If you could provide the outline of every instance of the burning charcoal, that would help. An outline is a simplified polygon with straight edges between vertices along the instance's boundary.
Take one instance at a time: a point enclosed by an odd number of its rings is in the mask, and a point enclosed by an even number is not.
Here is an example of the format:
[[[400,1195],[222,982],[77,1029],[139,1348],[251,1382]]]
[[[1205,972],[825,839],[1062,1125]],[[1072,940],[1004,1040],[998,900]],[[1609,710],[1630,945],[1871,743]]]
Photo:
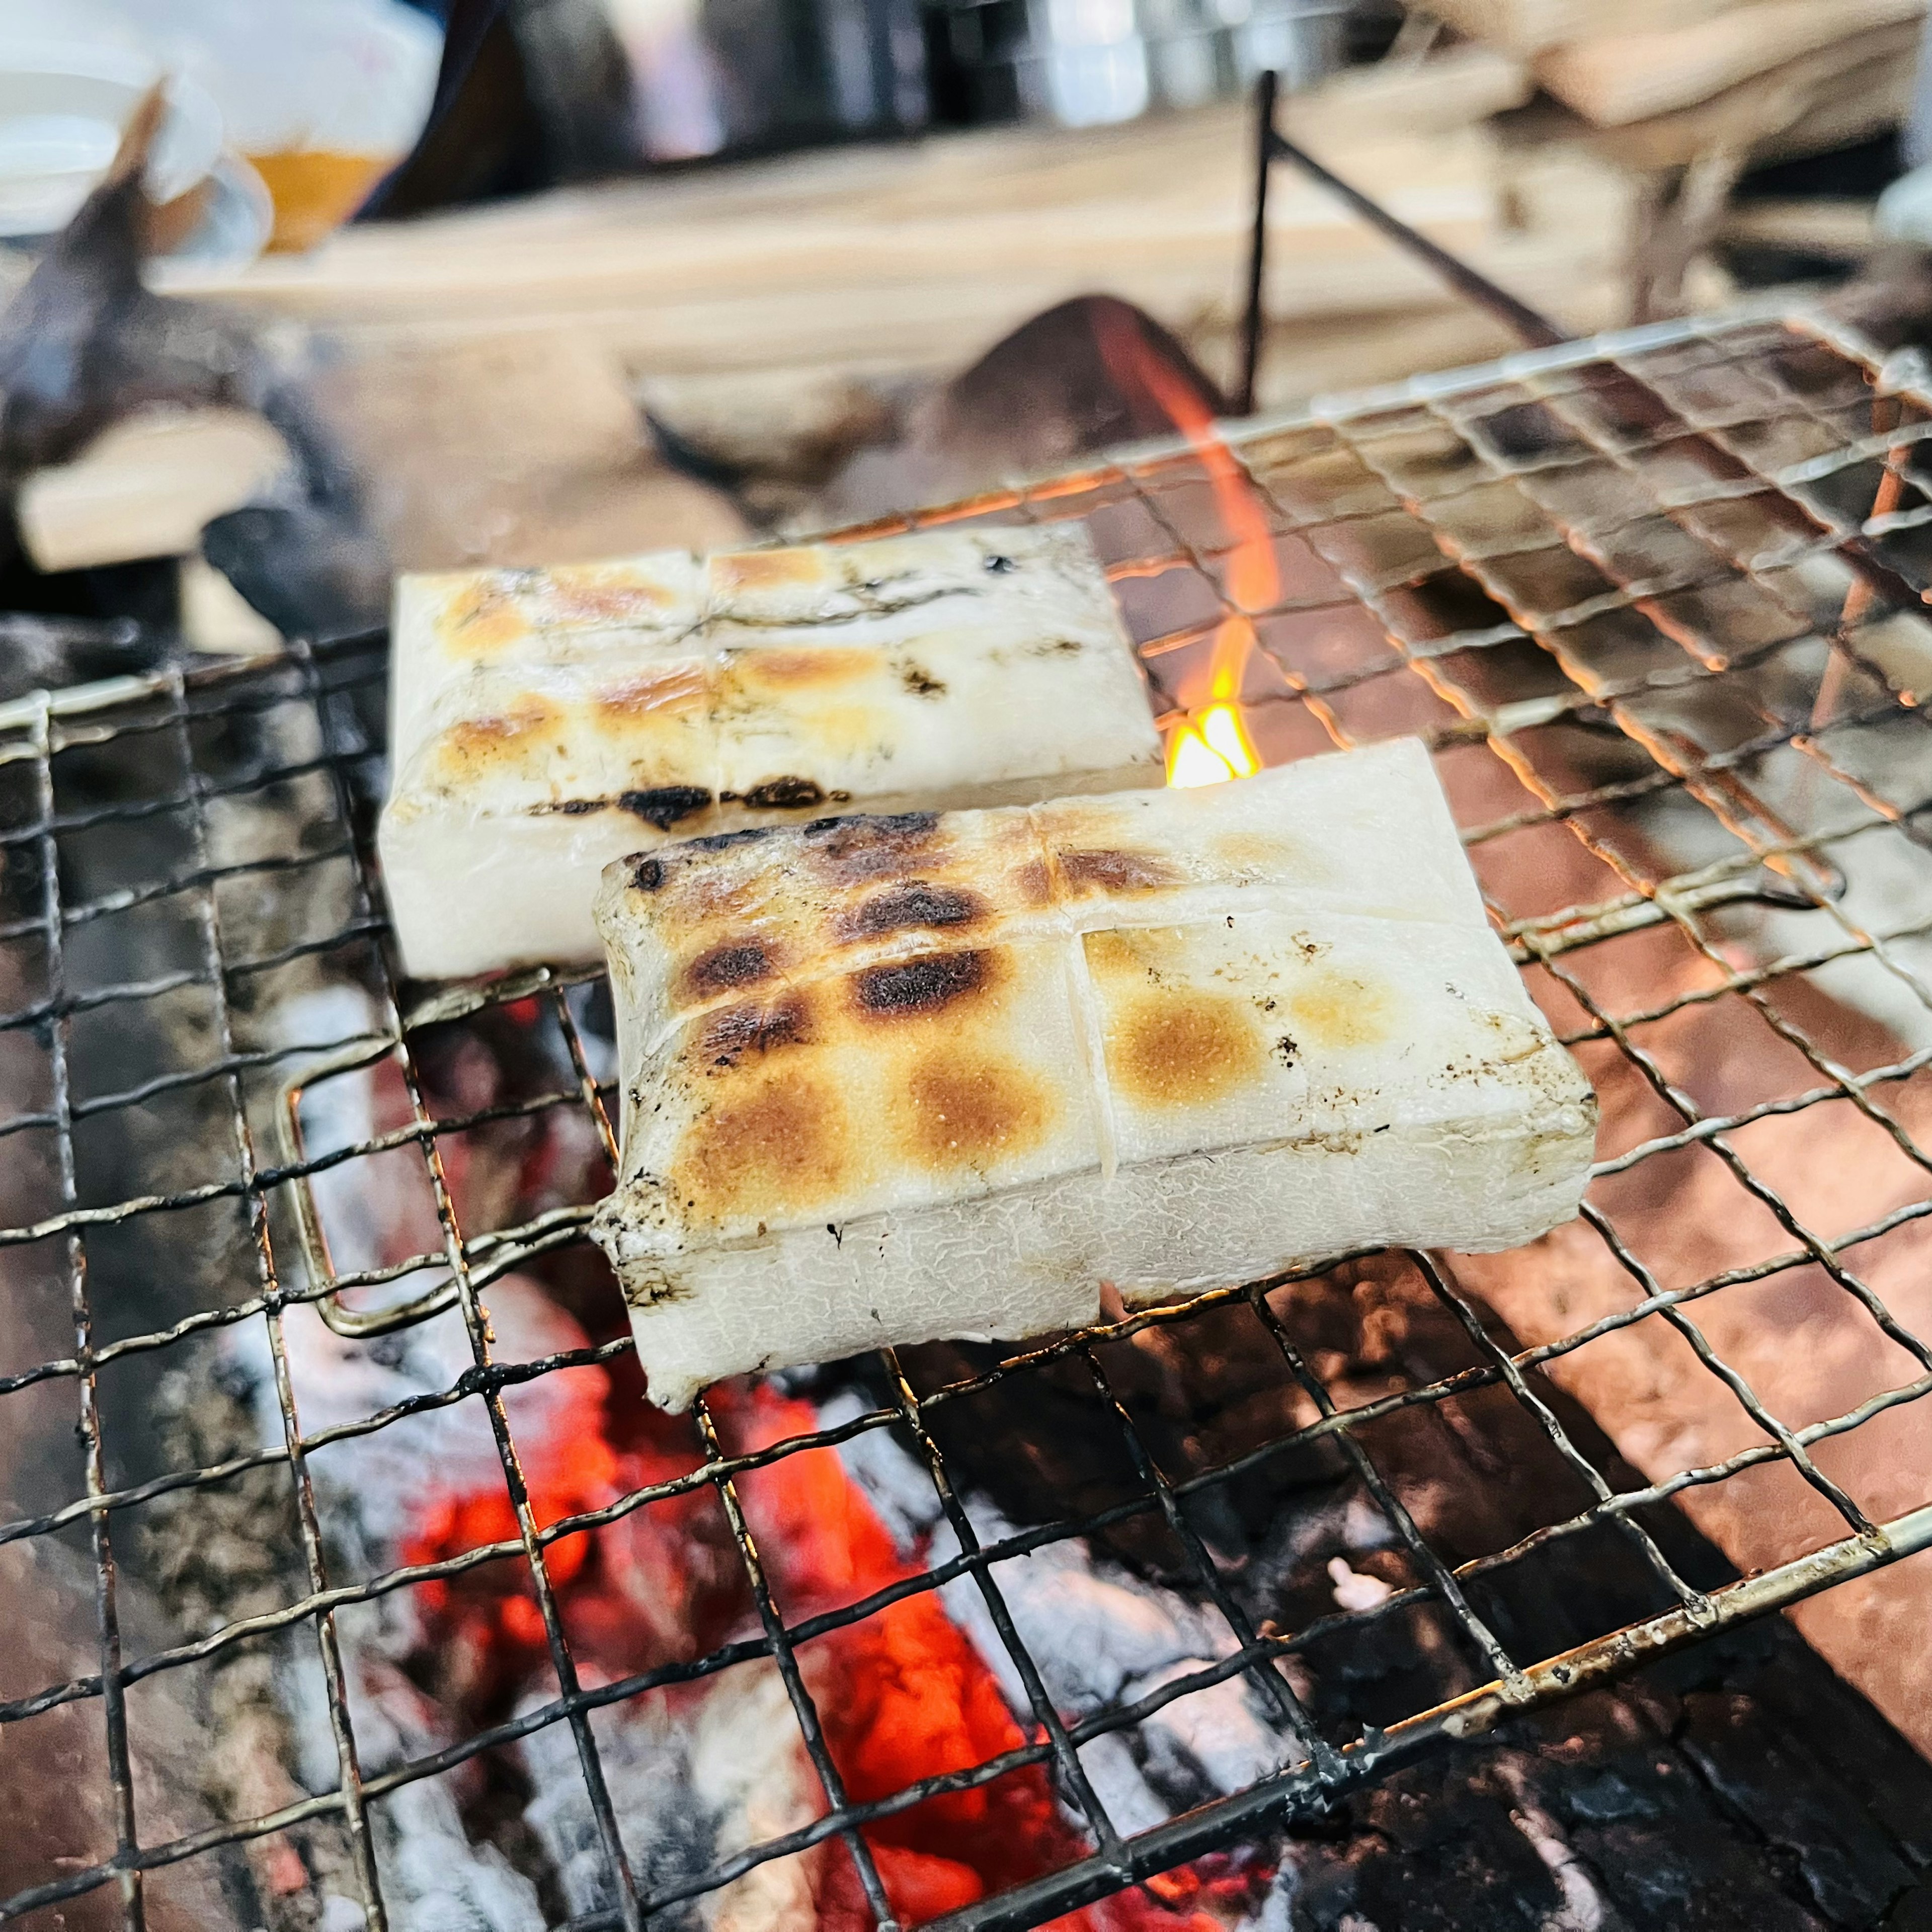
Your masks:
[[[1161,435],[1223,413],[1226,405],[1217,388],[1168,331],[1138,308],[1113,297],[1091,295],[1064,302],[1028,321],[914,412],[903,440],[893,448],[862,450],[827,488],[814,514],[820,523],[863,520],[920,504],[961,497],[1020,475],[1042,471],[1091,452]]]
[[[856,802],[879,814],[1016,801],[1159,782],[1158,745],[1139,675],[1091,551],[1076,530],[921,533],[862,545],[692,556],[683,552],[572,569],[405,578],[399,590],[394,675],[396,776],[380,835],[388,897],[410,970],[441,977],[540,960],[596,958],[601,951],[590,908],[605,862],[697,834],[731,841]],[[712,970],[713,991],[754,966],[722,958]]]
[[[1028,1334],[1094,1320],[1102,1278],[1133,1301],[1258,1276],[1298,1260],[1394,1240],[1486,1250],[1514,1246],[1573,1214],[1591,1154],[1594,1111],[1582,1073],[1556,1046],[1489,928],[1427,757],[1414,740],[1276,770],[1235,786],[1066,800],[1025,811],[820,821],[799,832],[689,844],[608,869],[598,908],[620,998],[625,1124],[621,1183],[594,1225],[625,1286],[654,1400],[676,1410],[718,1376],[946,1335]]]

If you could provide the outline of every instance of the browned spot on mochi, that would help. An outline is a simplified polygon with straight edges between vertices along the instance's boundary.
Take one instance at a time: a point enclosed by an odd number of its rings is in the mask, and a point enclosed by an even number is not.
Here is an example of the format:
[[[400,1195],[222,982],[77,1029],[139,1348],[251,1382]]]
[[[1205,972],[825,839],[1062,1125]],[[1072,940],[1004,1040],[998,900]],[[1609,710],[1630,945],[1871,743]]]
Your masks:
[[[841,1192],[852,1164],[848,1118],[843,1099],[836,1087],[787,1072],[763,1078],[752,1090],[718,1103],[686,1131],[670,1178],[686,1214],[700,1221],[724,1222],[735,1216],[770,1216],[807,1210]]]
[[[854,1007],[864,1017],[886,1022],[934,1015],[983,992],[994,976],[992,954],[979,950],[930,955],[905,962],[873,968],[849,976]]]
[[[1229,868],[1238,872],[1277,873],[1286,868],[1302,869],[1302,855],[1288,840],[1261,832],[1244,831],[1225,833],[1212,840],[1210,848],[1215,857]]]
[[[532,696],[521,699],[506,713],[464,720],[442,734],[439,749],[440,762],[471,772],[484,772],[519,762],[530,740],[552,729],[561,716],[557,708],[544,700]]]
[[[497,584],[487,582],[468,586],[453,599],[441,616],[437,628],[446,645],[472,656],[490,656],[530,632],[531,626],[515,598]]]
[[[1220,996],[1174,992],[1136,998],[1122,1007],[1108,1027],[1107,1056],[1108,1073],[1117,1094],[1145,1108],[1202,1105],[1220,1100],[1258,1078],[1264,1066],[1264,1047],[1255,1031],[1249,1003]]]
[[[1051,874],[1044,860],[1036,859],[1026,862],[1017,868],[1013,875],[1014,889],[1021,902],[1029,906],[1042,906],[1050,903],[1053,895]]]
[[[707,700],[707,682],[705,667],[698,661],[686,660],[655,668],[595,692],[592,702],[596,711],[607,722],[620,726],[652,721],[701,709]]]
[[[878,674],[883,657],[879,651],[865,648],[828,646],[819,648],[770,648],[742,651],[733,655],[733,679],[741,689],[752,692],[764,692],[779,694],[858,682]]]
[[[930,1169],[980,1168],[1030,1150],[1042,1141],[1054,1118],[1054,1109],[1043,1084],[1018,1064],[989,1058],[962,1059],[950,1054],[925,1059],[912,1069],[899,1111],[904,1127],[900,1142],[913,1159]]]
[[[986,916],[986,903],[973,892],[922,880],[886,887],[851,910],[840,914],[834,926],[839,939],[848,941],[908,930],[948,928],[971,923]]]
[[[801,828],[808,856],[832,883],[843,886],[930,868],[934,858],[938,814],[927,812],[890,814],[857,814],[812,820]]]
[[[1125,894],[1148,892],[1184,883],[1183,876],[1172,864],[1156,854],[1114,848],[1063,850],[1058,856],[1059,866],[1069,890],[1075,893],[1103,892]]]
[[[1386,983],[1336,968],[1328,968],[1310,974],[1285,1000],[1293,1032],[1306,1044],[1329,1048],[1355,1048],[1374,1045],[1390,1037],[1396,1030],[1399,1017],[1394,993]]]
[[[799,548],[716,556],[710,561],[710,575],[714,586],[725,592],[774,588],[794,584],[812,584],[821,580],[825,567],[820,555],[809,548]]]
[[[700,1000],[722,992],[756,984],[770,977],[776,970],[770,947],[760,940],[736,940],[713,946],[692,961],[684,970],[683,980],[686,998]]]
[[[784,1047],[809,1044],[812,1033],[810,1008],[806,994],[796,993],[773,1001],[750,1000],[725,1007],[708,1016],[697,1044],[697,1058],[706,1070],[718,1071],[739,1066],[749,1057],[760,1056]]]

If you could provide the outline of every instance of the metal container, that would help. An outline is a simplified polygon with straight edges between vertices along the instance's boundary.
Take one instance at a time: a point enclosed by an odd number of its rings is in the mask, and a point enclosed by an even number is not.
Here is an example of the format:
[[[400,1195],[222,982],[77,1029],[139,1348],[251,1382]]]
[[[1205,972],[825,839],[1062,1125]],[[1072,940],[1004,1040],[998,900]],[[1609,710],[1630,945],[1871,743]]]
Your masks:
[[[916,0],[606,0],[612,25],[632,70],[640,150],[652,160],[676,160],[782,148],[842,139],[916,132],[928,119],[924,39]]]
[[[941,56],[955,79],[964,117],[976,122],[1024,116],[1075,128],[1130,121],[1152,110],[1192,107],[1244,92],[1262,71],[1276,70],[1288,89],[1306,86],[1340,64],[1346,7],[1336,0],[954,0],[936,16]]]

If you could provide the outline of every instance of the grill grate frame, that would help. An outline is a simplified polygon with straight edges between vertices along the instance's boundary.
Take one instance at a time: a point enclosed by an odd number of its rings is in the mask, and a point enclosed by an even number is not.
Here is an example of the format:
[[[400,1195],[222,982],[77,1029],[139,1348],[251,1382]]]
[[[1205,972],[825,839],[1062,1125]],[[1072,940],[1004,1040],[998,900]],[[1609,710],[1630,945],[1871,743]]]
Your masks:
[[[881,1924],[890,1922],[883,1886],[858,1826],[1024,1766],[1047,1765],[1094,1846],[1082,1862],[952,1915],[959,1932],[1031,1925],[1371,1783],[1415,1754],[1932,1545],[1932,1506],[1878,1522],[1816,1463],[1811,1450],[1932,1393],[1932,1351],[1851,1270],[1846,1252],[1932,1211],[1932,1185],[1880,1221],[1829,1238],[1810,1231],[1726,1137],[1770,1116],[1846,1102],[1932,1168],[1878,1096],[1932,1063],[1932,1047],[1853,1074],[1778,1011],[1768,995],[1780,980],[1867,953],[1932,1003],[1899,950],[1932,919],[1875,933],[1842,910],[1834,862],[1850,842],[1888,827],[1932,850],[1932,822],[1846,764],[1833,739],[1878,723],[1925,724],[1929,694],[1900,688],[1862,644],[1884,616],[1917,606],[1932,568],[1911,534],[1932,523],[1932,400],[1842,332],[1783,317],[1670,323],[1508,359],[1226,433],[1280,538],[1309,542],[1340,596],[1243,614],[1229,603],[1204,471],[1185,442],[1145,446],[1070,475],[856,531],[866,536],[962,520],[1057,520],[1130,506],[1150,536],[1109,562],[1117,588],[1180,573],[1201,614],[1137,637],[1164,724],[1176,724],[1190,654],[1225,621],[1246,616],[1282,688],[1248,714],[1265,740],[1276,711],[1356,742],[1355,704],[1378,679],[1420,680],[1440,721],[1426,734],[1435,750],[1480,746],[1502,760],[1534,802],[1507,818],[1463,827],[1476,848],[1544,823],[1561,824],[1624,881],[1600,901],[1511,920],[1496,911],[1516,958],[1561,985],[1588,1017],[1566,1037],[1612,1046],[1680,1121],[1598,1164],[1600,1178],[1694,1146],[1710,1150],[1792,1244],[1750,1266],[1666,1287],[1599,1205],[1586,1218],[1638,1299],[1626,1310],[1512,1355],[1489,1335],[1452,1274],[1412,1257],[1480,1358],[1476,1366],[1340,1408],[1268,1298],[1309,1268],[1012,1352],[989,1374],[922,1393],[889,1353],[890,1406],[755,1452],[728,1454],[706,1408],[704,1467],[606,1507],[540,1524],[502,1400],[505,1390],[568,1366],[610,1362],[628,1340],[518,1362],[496,1358],[485,1299],[490,1282],[532,1254],[583,1240],[587,1205],[511,1229],[465,1228],[439,1150],[446,1137],[550,1107],[583,1108],[614,1159],[613,1124],[570,994],[590,973],[538,970],[405,1005],[365,840],[362,807],[381,748],[358,721],[386,674],[380,639],[292,644],[284,653],[45,696],[0,710],[0,850],[38,896],[32,910],[0,923],[0,947],[38,949],[43,988],[0,1022],[45,1045],[49,1090],[41,1102],[8,1099],[0,1141],[40,1136],[56,1151],[58,1207],[0,1238],[58,1255],[72,1306],[73,1351],[0,1377],[0,1399],[52,1382],[76,1387],[85,1490],[59,1508],[0,1525],[0,1544],[85,1528],[95,1575],[99,1668],[0,1704],[4,1728],[68,1703],[99,1704],[117,1846],[111,1856],[0,1901],[0,1922],[112,1887],[125,1922],[141,1924],[148,1874],[305,1822],[333,1817],[344,1828],[371,1924],[388,1924],[369,1810],[402,1786],[561,1723],[571,1733],[606,1863],[620,1904],[572,1923],[630,1927],[754,1867],[837,1835]],[[1104,1346],[1243,1304],[1316,1409],[1316,1420],[1246,1460],[1330,1438],[1352,1464],[1424,1580],[1370,1610],[1336,1612],[1288,1633],[1256,1628],[1230,1593],[1184,1511],[1190,1496],[1231,1479],[1234,1465],[1176,1474],[1161,1468],[1114,1389]],[[642,1891],[628,1863],[590,1719],[595,1709],[751,1659],[776,1659],[830,1804],[811,1825],[740,1852],[698,1880]],[[889,1602],[970,1576],[1026,1688],[1032,1728],[1022,1747],[881,1799],[850,1802],[824,1742],[796,1654]],[[132,1686],[271,1631],[313,1625],[326,1685],[338,1784],[264,1814],[143,1844],[137,1832],[125,1697]],[[362,1768],[334,1620],[347,1606],[493,1561],[527,1567],[558,1693],[535,1709],[374,1775]],[[1212,1666],[1070,1723],[1052,1706],[994,1570],[1000,1561],[1140,1513],[1157,1513],[1238,1646]],[[587,1685],[580,1680],[546,1562],[558,1540],[688,1490],[717,1495],[760,1612],[760,1630],[694,1663]],[[902,1425],[927,1467],[960,1554],[838,1610],[788,1624],[738,1504],[746,1471],[889,1425]],[[518,1524],[515,1538],[353,1582],[331,1582],[308,1462],[409,1415],[479,1396]],[[117,1612],[114,1531],[122,1514],[163,1496],[284,1465],[297,1499],[307,1594],[173,1646],[125,1654]],[[932,1412],[1036,1364],[1078,1361],[1123,1431],[1144,1492],[1098,1513],[980,1546],[928,1424]],[[1393,1411],[1506,1388],[1594,1498],[1510,1547],[1451,1566],[1431,1546],[1360,1437]],[[1651,1316],[1670,1323],[1764,1435],[1723,1460],[1616,1493],[1526,1377],[1565,1354]],[[114,1363],[259,1318],[266,1324],[284,1428],[280,1446],[115,1489],[109,1484],[96,1383]],[[1846,1412],[1792,1429],[1709,1342],[1690,1311],[1703,1297],[1809,1264],[1821,1266],[1920,1371]],[[1124,1838],[1081,1769],[1078,1748],[1226,1678],[1244,1673],[1286,1726],[1308,1742],[1306,1758],[1248,1790]],[[432,1294],[376,1327],[459,1308],[473,1365],[448,1390],[305,1434],[288,1364],[284,1311],[431,1268],[448,1270]],[[1274,1664],[1432,1600],[1468,1648],[1479,1687],[1337,1747]],[[1557,1658],[1512,1658],[1471,1602],[1472,1581],[1606,1525],[1629,1541],[1658,1580],[1666,1606]],[[1784,1461],[1829,1505],[1844,1532],[1784,1564],[1706,1594],[1672,1569],[1640,1519],[1664,1499]],[[100,1339],[88,1244],[120,1223],[227,1202],[243,1216],[254,1278],[166,1326]],[[554,1016],[577,1084],[468,1115],[431,1112],[413,1043],[429,1028],[534,998]],[[1637,1036],[1700,1000],[1750,1000],[1818,1074],[1818,1084],[1746,1110],[1709,1116]],[[337,1275],[327,1264],[308,1183],[379,1148],[418,1150],[435,1194],[441,1253]],[[74,1145],[86,1123],[209,1088],[230,1121],[230,1156],[204,1179],[98,1203],[75,1191]],[[1647,699],[1701,687],[1766,661],[1794,633],[1754,643],[1749,623],[1776,610],[1829,644],[1822,683],[1806,716],[1757,706],[1760,729],[1714,752],[1643,716]],[[206,1063],[99,1094],[77,1094],[68,1077],[76,1019],[199,989],[212,1001],[214,1051]],[[383,1003],[376,1031],[291,1047],[242,1044],[236,1003],[278,970],[311,956],[374,962]],[[1719,975],[1636,1012],[1606,1010],[1570,956],[1667,925]],[[148,905],[187,906],[199,938],[193,959],[141,980],[94,983],[69,968],[74,934]],[[322,1082],[389,1057],[401,1067],[411,1118],[380,1141],[307,1154],[301,1103]],[[62,842],[171,817],[181,820],[189,860],[100,894],[70,895]],[[1664,878],[1648,876],[1617,848],[1615,814],[1667,796],[1716,824],[1738,849]],[[222,801],[315,784],[324,789],[319,837],[302,849],[224,857],[208,830]],[[348,883],[330,929],[250,955],[224,926],[224,892],[302,892],[330,867]],[[1553,720],[1608,724],[1648,770],[1575,794],[1555,790],[1522,746]],[[166,741],[182,782],[152,797],[62,813],[60,761]],[[250,713],[295,709],[313,718],[314,753],[235,776],[202,770],[196,732]],[[1738,966],[1721,951],[1708,915],[1743,902],[1821,912],[1838,929],[1830,946]],[[1269,652],[1270,620],[1348,607],[1365,616],[1382,649],[1326,676]],[[1624,613],[1679,659],[1606,679],[1576,657],[1565,634],[1594,615]],[[1816,775],[1815,802],[1855,802],[1854,823],[1780,818],[1752,789],[1750,770],[1774,752],[1795,752]],[[1507,621],[1421,636],[1406,601],[1424,576],[1458,575],[1503,607]],[[1458,542],[1456,500],[1472,489],[1516,488],[1544,518],[1516,548]],[[1528,639],[1561,674],[1552,688],[1493,704],[1457,662]],[[1709,550],[1708,579],[1619,566],[1619,540],[1637,524],[1685,530]],[[1552,548],[1589,566],[1604,587],[1544,612],[1527,597],[1523,560]],[[1282,452],[1343,452],[1366,479],[1340,500],[1286,494]],[[1687,631],[1670,601],[1722,583],[1739,598],[1736,633]],[[1820,620],[1788,574],[1848,555],[1856,568],[1842,606]],[[1591,465],[1630,514],[1576,524],[1551,504]],[[255,1080],[284,1086],[283,1144],[271,1154],[244,1094]],[[1375,568],[1372,527],[1389,536],[1396,560]],[[1499,431],[1507,412],[1534,422],[1528,440]]]

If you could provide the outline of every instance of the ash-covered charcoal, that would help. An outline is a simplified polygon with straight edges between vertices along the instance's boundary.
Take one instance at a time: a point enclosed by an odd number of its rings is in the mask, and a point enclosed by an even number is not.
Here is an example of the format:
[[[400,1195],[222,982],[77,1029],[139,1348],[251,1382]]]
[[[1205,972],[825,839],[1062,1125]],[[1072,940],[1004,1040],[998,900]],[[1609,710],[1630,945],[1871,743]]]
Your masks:
[[[1586,1927],[1613,1932],[1906,1932],[1922,1924],[1932,1853],[1923,1820],[1932,1814],[1932,1770],[1784,1624],[1774,1619],[1640,1672],[1628,1683],[1508,1724],[1485,1744],[1408,1770],[1294,1834],[1284,1852],[1294,1876],[1292,1932],[1471,1932]]]
[[[0,1898],[12,1896],[112,1857],[119,1829],[101,1743],[101,1712],[98,1702],[83,1697],[8,1727],[0,1768]],[[8,1656],[0,1670],[0,1697],[15,1699],[100,1670],[93,1565],[77,1549],[39,1538],[0,1546],[0,1595],[7,1606]],[[142,1695],[130,1742],[130,1774],[138,1814],[152,1842],[164,1842],[202,1822],[198,1791],[208,1714],[197,1707],[194,1682],[176,1678]],[[258,1904],[232,1847],[216,1858],[196,1861],[150,1895],[145,1922],[156,1932],[240,1932],[257,1924]],[[119,1893],[111,1886],[48,1906],[45,1921],[74,1932],[109,1932],[126,1924]],[[132,1654],[156,1644],[167,1627],[154,1604],[137,1586],[123,1578],[116,1596],[124,1646]]]
[[[860,450],[824,490],[810,520],[819,524],[860,521],[920,504],[964,497],[1018,475],[1039,473],[1093,452],[1173,433],[1178,411],[1204,421],[1226,411],[1222,393],[1169,331],[1136,306],[1111,296],[1089,294],[1061,303],[1029,320],[991,349],[980,361],[914,407],[896,443]]]
[[[1760,1932],[1886,1925],[1886,1906],[1932,1870],[1932,1840],[1913,1808],[1932,1798],[1932,1770],[1786,1625],[1742,1631],[1642,1673],[1629,1685],[1514,1722],[1486,1742],[1393,1778],[1258,1847],[1280,1870],[1280,1924],[1300,1932],[1479,1932],[1588,1925],[1604,1932]],[[1342,1459],[1328,1447],[1264,1460],[1240,1509],[1216,1512],[1195,1492],[1187,1514],[1207,1534],[1223,1581],[1247,1612],[1285,1636],[1340,1609],[1366,1610],[1419,1579],[1396,1530]],[[1367,1437],[1378,1465],[1447,1563],[1508,1546],[1564,1510],[1562,1485],[1575,1484],[1532,1417],[1502,1390],[1400,1411]],[[1196,1348],[1154,1328],[1101,1351],[1112,1388],[1172,1480],[1279,1441],[1315,1414],[1271,1349],[1236,1342],[1245,1308],[1208,1317],[1218,1338]],[[1004,1518],[1022,1525],[1065,1521],[1129,1492],[1125,1481],[1102,1495],[1080,1473],[1090,1442],[1121,1435],[1078,1358],[1040,1366],[926,1414],[959,1490],[998,1494]],[[1286,1330],[1344,1407],[1454,1374],[1478,1360],[1461,1324],[1414,1270],[1379,1260],[1276,1292],[1270,1300]],[[1138,1547],[1118,1529],[1102,1532],[1125,1567],[1093,1560],[1079,1541],[1048,1546],[1052,1587],[1035,1592],[1038,1556],[994,1570],[1058,1698],[1103,1671],[1120,1677],[1118,1646],[1164,1628],[1189,1629],[1198,1652],[1214,1652],[1212,1612],[1195,1606],[1165,1627],[1146,1608],[1178,1596],[1144,1582],[1151,1534]],[[1422,1621],[1394,1612],[1290,1656],[1285,1673],[1328,1735],[1340,1742],[1467,1687],[1480,1675],[1438,1615]],[[1552,1654],[1611,1617],[1636,1617],[1658,1606],[1656,1578],[1630,1543],[1609,1530],[1571,1545],[1561,1562],[1517,1566],[1472,1590],[1478,1610],[1519,1658]],[[1164,1782],[1174,1760],[1130,1731],[1120,1744],[1082,1754],[1110,1802],[1198,1800],[1201,1784]],[[841,1451],[885,1517],[902,1525],[932,1521],[931,1486],[904,1454],[862,1436]],[[1721,1558],[1667,1504],[1643,1515],[1681,1575],[1708,1589],[1729,1575]],[[1573,1401],[1532,1377],[1572,1441],[1618,1489],[1641,1483]],[[985,1352],[935,1344],[904,1354],[919,1387],[985,1370]],[[1111,1588],[1137,1592],[1140,1610],[1097,1630],[1081,1612]],[[1192,1606],[1202,1595],[1164,1552],[1155,1569]],[[1256,1402],[1270,1360],[1288,1418]],[[983,1538],[1000,1532],[983,1500],[968,1501]],[[1492,1340],[1512,1352],[1516,1340],[1483,1310]],[[1250,1712],[1216,1739],[1232,1746],[1255,1713]],[[854,1412],[890,1394],[869,1388]]]
[[[1039,1667],[1048,1695],[1062,1715],[1084,1717],[1102,1707],[1130,1703],[1179,1677],[1208,1668],[1238,1647],[1229,1626],[1210,1606],[1095,1555],[1086,1541],[1072,1538],[1000,1564],[992,1572],[1024,1647]],[[1300,1755],[1281,1714],[1244,1676],[1209,1684],[1082,1751],[1082,1760],[1121,1830],[1142,1831],[1211,1797],[1235,1791]],[[932,1567],[950,1561],[960,1547],[930,1480],[903,1444],[875,1430],[842,1445],[842,1460],[908,1556],[922,1552]],[[944,1586],[946,1611],[998,1673],[1007,1701],[1017,1712],[1029,1708],[1026,1689],[974,1583],[965,1577]],[[982,1546],[1005,1540],[1016,1527],[983,1494],[968,1492],[966,1514]],[[873,1406],[868,1398],[848,1392],[821,1405],[820,1425],[833,1427]]]
[[[626,1855],[639,1890],[648,1894],[694,1881],[747,1846],[810,1823],[824,1803],[776,1665],[760,1659],[679,1691],[654,1695],[594,1713],[590,1720]],[[614,1910],[620,1898],[576,1761],[576,1747],[566,1726],[554,1725],[532,1734],[516,1747],[532,1794],[524,1816],[548,1855],[568,1912],[580,1916]],[[814,1858],[766,1862],[734,1882],[652,1917],[676,1931],[754,1932],[757,1928],[811,1928],[819,1920],[813,1885],[829,1858],[823,1850]]]
[[[268,1614],[307,1594],[296,1501],[286,1468],[248,1468],[220,1484],[172,1490],[143,1510],[129,1550],[178,1634],[200,1634],[240,1617]],[[220,1652],[200,1672],[163,1679],[198,1685],[204,1699],[191,1762],[181,1771],[178,1791],[217,1819],[234,1820],[262,1815],[302,1800],[304,1774],[326,1783],[334,1770],[331,1753],[318,1750],[326,1718],[303,1709],[297,1688],[308,1676],[301,1634],[284,1632]],[[154,1401],[164,1459],[175,1470],[212,1467],[245,1458],[262,1446],[259,1372],[220,1348],[206,1348],[164,1377]],[[248,1906],[243,1924],[278,1932],[315,1932],[326,1924],[328,1899],[353,1900],[358,1885],[339,1834],[310,1826],[247,1843],[232,1854]],[[323,1728],[310,1736],[305,1717]]]

